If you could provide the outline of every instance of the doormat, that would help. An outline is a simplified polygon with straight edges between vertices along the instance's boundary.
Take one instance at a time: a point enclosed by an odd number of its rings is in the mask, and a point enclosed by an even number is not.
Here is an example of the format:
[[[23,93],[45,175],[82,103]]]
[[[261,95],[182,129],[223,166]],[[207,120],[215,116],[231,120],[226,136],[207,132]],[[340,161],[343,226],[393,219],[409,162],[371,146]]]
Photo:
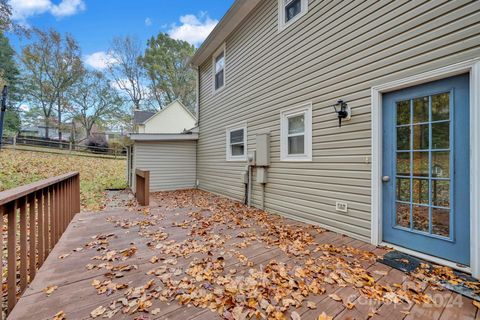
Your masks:
[[[446,267],[442,267],[404,253],[397,251],[390,251],[377,261],[381,263],[409,274],[419,272],[425,275],[427,279],[434,279],[435,282],[447,289],[477,301],[480,301],[480,281],[467,274]]]

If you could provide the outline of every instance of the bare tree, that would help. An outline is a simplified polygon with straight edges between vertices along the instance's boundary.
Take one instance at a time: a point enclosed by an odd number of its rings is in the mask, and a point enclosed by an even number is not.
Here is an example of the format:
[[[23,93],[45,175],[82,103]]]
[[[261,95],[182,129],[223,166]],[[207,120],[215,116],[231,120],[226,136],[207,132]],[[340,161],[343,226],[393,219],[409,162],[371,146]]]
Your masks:
[[[113,38],[109,52],[112,58],[107,61],[109,74],[115,82],[118,88],[126,94],[133,107],[132,109],[140,109],[142,101],[146,99],[147,93],[143,85],[145,77],[145,71],[140,62],[140,58],[142,54],[142,46],[140,42],[137,38],[130,36]]]
[[[90,138],[93,127],[98,124],[109,120],[116,117],[120,113],[123,102],[118,93],[111,85],[109,81],[101,72],[95,71],[87,71],[77,83],[71,87],[68,93],[69,103],[68,110],[74,120],[78,120],[85,130],[87,138]]]
[[[76,83],[83,73],[84,69],[78,44],[71,35],[61,36],[56,30],[51,30],[47,32],[36,30],[35,33],[37,37],[36,41],[26,46],[22,52],[22,60],[25,71],[25,91],[33,100],[40,103],[44,111],[48,136],[48,130],[54,105],[56,105],[59,129],[59,139],[62,140],[61,126],[63,109],[66,104],[64,100],[64,94],[72,85]]]

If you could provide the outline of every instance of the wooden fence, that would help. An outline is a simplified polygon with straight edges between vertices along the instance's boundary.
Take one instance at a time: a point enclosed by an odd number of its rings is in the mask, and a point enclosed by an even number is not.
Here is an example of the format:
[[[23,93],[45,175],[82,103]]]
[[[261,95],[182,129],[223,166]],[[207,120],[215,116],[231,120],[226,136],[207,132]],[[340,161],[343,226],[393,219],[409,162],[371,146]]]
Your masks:
[[[27,286],[34,278],[37,270],[41,267],[46,258],[61,236],[76,213],[80,212],[80,180],[79,173],[75,172],[55,177],[6,191],[0,193],[0,237],[1,259],[4,260],[4,237],[7,241],[7,281],[8,293],[7,297],[8,305],[7,315],[13,309],[19,296],[23,293]],[[3,262],[0,266],[0,273],[3,282]],[[7,229],[2,225],[7,221]],[[1,306],[4,303],[2,294]]]

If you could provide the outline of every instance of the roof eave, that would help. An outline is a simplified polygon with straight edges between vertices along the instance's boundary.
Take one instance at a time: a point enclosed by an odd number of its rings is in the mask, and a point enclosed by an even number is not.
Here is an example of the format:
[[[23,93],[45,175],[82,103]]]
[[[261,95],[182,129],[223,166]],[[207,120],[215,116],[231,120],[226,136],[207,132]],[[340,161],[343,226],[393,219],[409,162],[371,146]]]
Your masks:
[[[260,2],[262,0],[236,0],[221,20],[196,52],[190,62],[193,66],[198,67],[204,62],[224,43],[226,39]]]

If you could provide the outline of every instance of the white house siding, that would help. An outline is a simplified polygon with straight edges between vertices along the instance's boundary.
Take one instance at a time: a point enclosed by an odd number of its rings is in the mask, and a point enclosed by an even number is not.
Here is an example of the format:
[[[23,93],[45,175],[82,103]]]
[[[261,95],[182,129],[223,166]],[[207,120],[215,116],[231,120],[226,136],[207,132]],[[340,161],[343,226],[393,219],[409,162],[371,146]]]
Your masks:
[[[265,204],[267,210],[301,220],[317,223],[361,239],[368,239],[370,235],[371,206],[370,202],[371,142],[370,87],[480,56],[480,1],[330,1],[310,0],[308,14],[282,32],[278,31],[278,0],[267,0],[262,2],[226,41],[226,87],[219,93],[213,95],[212,59],[207,59],[200,69],[200,132],[197,167],[200,188],[242,200],[244,191],[240,176],[245,166],[245,162],[226,162],[225,157],[225,128],[246,120],[248,127],[248,150],[255,150],[255,134],[266,130],[271,131],[271,166],[266,187]],[[313,161],[304,163],[280,162],[279,128],[280,124],[280,110],[298,105],[305,102],[313,102]],[[341,98],[352,107],[353,119],[339,127],[331,105]],[[347,201],[349,208],[348,214],[334,211],[336,200]],[[260,186],[254,185],[254,205],[260,205]]]
[[[144,169],[150,171],[150,192],[195,188],[196,180],[196,141],[171,141],[141,142],[137,141],[134,146],[134,169]]]
[[[182,133],[183,131],[192,129],[196,124],[196,120],[178,101],[174,101],[174,102],[164,109],[160,111],[149,119],[142,125],[139,126],[139,133],[160,133],[164,134],[173,133]]]

